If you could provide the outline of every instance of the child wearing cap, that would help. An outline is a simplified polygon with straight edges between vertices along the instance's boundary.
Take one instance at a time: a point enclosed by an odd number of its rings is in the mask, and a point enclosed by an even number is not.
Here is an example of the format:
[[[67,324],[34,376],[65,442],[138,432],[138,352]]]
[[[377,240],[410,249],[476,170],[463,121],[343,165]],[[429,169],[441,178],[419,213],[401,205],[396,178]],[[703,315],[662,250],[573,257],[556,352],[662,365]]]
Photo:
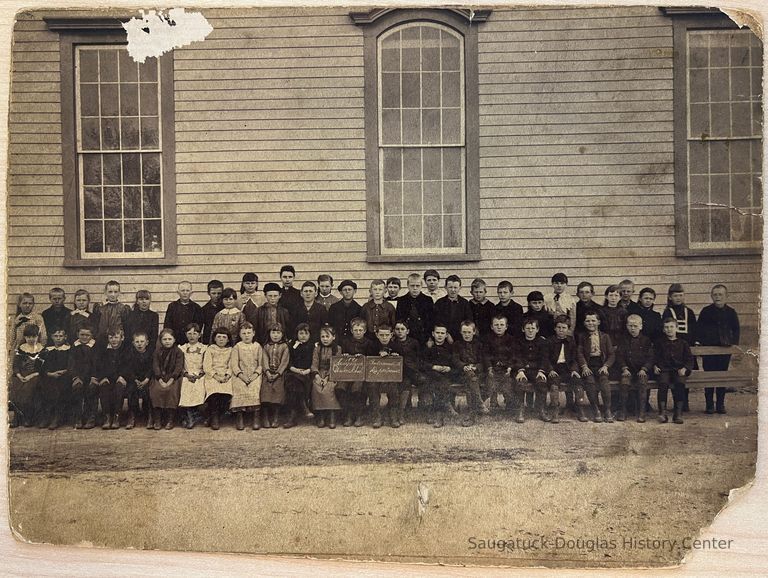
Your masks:
[[[697,319],[693,310],[686,306],[683,285],[679,283],[674,283],[669,286],[668,293],[667,306],[662,315],[662,320],[670,317],[676,321],[676,333],[677,337],[687,342],[689,346],[695,345],[697,341]],[[682,412],[689,412],[689,392],[688,388],[684,388],[684,396],[682,406]],[[694,357],[694,369],[698,367]]]
[[[270,282],[264,285],[264,292],[266,299],[266,303],[257,310],[256,323],[255,327],[256,331],[256,339],[262,347],[269,342],[269,338],[270,328],[277,324],[284,328],[290,326],[290,314],[281,304],[281,290],[278,284]]]
[[[551,283],[553,291],[544,297],[544,303],[546,311],[552,316],[553,320],[561,316],[567,316],[570,320],[570,329],[571,335],[576,322],[576,299],[567,291],[568,283],[568,276],[564,273],[560,272],[553,275],[551,279]]]
[[[328,314],[328,323],[335,329],[334,337],[339,343],[343,338],[351,336],[351,321],[362,316],[362,306],[354,300],[355,293],[357,289],[357,284],[350,280],[344,280],[339,285],[339,290],[342,296],[341,300],[331,305]]]
[[[438,272],[434,269],[429,269],[424,272],[423,278],[426,286],[423,291],[425,295],[431,298],[434,304],[441,298],[447,295],[447,293],[445,289],[439,286],[440,276]]]

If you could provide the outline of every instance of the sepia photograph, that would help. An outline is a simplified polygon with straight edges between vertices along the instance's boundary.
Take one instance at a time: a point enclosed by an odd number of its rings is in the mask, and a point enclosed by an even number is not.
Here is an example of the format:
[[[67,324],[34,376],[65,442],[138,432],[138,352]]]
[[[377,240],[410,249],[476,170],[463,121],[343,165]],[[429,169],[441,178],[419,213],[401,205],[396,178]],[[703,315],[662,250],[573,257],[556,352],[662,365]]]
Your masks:
[[[277,555],[304,558],[475,566],[573,568],[663,568],[682,564],[691,553],[739,549],[728,535],[702,535],[737,491],[755,478],[758,444],[758,383],[763,227],[763,48],[761,22],[713,7],[544,5],[286,6],[278,7],[31,9],[16,13],[10,43],[5,265],[9,522],[16,541],[93,548]]]

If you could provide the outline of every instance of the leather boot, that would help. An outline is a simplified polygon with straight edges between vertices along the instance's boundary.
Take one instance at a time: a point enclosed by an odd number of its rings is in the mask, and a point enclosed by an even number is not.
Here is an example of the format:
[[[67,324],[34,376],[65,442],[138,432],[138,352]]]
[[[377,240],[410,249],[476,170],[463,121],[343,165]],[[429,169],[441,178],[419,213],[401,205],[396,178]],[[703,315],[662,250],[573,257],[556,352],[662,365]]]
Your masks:
[[[147,418],[146,429],[154,429],[154,412],[151,407],[147,411]]]
[[[176,410],[172,408],[167,410],[168,412],[168,418],[167,422],[165,426],[165,430],[171,430],[174,428],[175,424],[175,418]]]
[[[581,404],[576,404],[575,407],[577,413],[578,421],[583,422],[587,422],[588,420],[587,416],[585,415],[584,408]]]
[[[220,430],[220,413],[218,409],[212,409],[210,416],[210,428],[213,430]],[[159,429],[159,427],[156,423],[156,429]]]
[[[689,404],[689,389],[685,387],[684,392],[684,396],[682,406],[682,412],[687,413],[690,411]]]
[[[152,414],[153,429],[158,432],[162,427],[162,409],[156,408],[152,408]]]
[[[379,429],[382,425],[382,420],[381,411],[380,407],[374,407],[374,420],[372,426],[375,429]]]
[[[442,413],[439,413],[434,416],[433,428],[442,428],[444,425],[444,417]]]
[[[271,407],[271,411],[270,428],[279,428],[279,405],[275,405]]]
[[[296,415],[296,411],[293,407],[289,410],[288,419],[284,422],[283,427],[285,429],[289,429],[295,426]]]
[[[244,413],[243,411],[239,411],[237,412],[236,413],[236,428],[239,432],[240,431],[244,430]]]
[[[522,402],[519,407],[517,409],[516,413],[515,422],[520,424],[524,423],[525,419],[524,414],[525,410],[525,406]]]
[[[104,417],[104,422],[101,427],[102,430],[107,430],[111,429],[112,415],[110,414],[105,414]]]
[[[261,430],[261,407],[256,407],[253,412],[252,423],[252,430]]]
[[[91,414],[87,419],[85,424],[83,425],[83,429],[92,429],[94,428],[96,423],[95,416]]]
[[[329,411],[328,424],[328,428],[331,429],[335,429],[336,427],[336,413],[333,409]]]
[[[343,424],[344,427],[350,427],[352,426],[354,422],[354,418],[351,409],[347,409],[345,412],[345,418]]]
[[[593,418],[593,422],[597,423],[601,423],[603,420],[602,416],[599,409],[598,405],[592,402],[591,407]]]
[[[680,403],[675,403],[673,407],[673,423],[678,424],[683,424],[682,413],[682,408]]]
[[[659,423],[668,423],[667,408],[666,409],[667,404],[666,401],[661,401],[657,404],[659,405],[658,415],[658,419]]]
[[[326,426],[325,413],[324,411],[317,413],[317,427],[319,428],[323,428]]]
[[[130,430],[134,428],[135,426],[135,416],[133,411],[129,410],[126,424],[125,429]]]
[[[186,426],[185,424],[186,429],[191,429],[194,427],[195,423],[195,417],[193,412],[192,409],[187,409],[187,419]]]
[[[643,399],[640,399],[641,395],[638,402],[639,406],[639,414],[637,420],[638,423],[645,423],[646,421],[646,409],[645,404]]]
[[[54,430],[58,428],[59,422],[59,412],[54,410],[52,418],[48,426],[49,431],[50,430]]]

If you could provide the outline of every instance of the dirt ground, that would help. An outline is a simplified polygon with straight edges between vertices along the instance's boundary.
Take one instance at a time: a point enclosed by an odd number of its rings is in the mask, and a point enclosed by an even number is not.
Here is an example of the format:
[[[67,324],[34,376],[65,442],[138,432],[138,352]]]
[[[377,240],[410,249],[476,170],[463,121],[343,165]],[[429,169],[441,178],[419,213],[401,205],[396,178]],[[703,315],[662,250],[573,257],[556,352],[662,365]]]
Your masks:
[[[557,425],[531,419],[521,426],[495,415],[468,429],[451,422],[439,431],[423,423],[409,423],[398,430],[361,428],[318,429],[314,427],[238,432],[229,423],[217,433],[208,429],[161,431],[11,430],[11,520],[16,533],[31,542],[151,549],[248,552],[356,559],[439,561],[443,563],[568,566],[670,565],[679,561],[699,533],[726,503],[729,490],[747,483],[754,475],[757,441],[757,396],[753,391],[729,394],[727,416],[701,414],[702,394],[697,392],[684,425],[645,423],[583,424],[569,417]]]

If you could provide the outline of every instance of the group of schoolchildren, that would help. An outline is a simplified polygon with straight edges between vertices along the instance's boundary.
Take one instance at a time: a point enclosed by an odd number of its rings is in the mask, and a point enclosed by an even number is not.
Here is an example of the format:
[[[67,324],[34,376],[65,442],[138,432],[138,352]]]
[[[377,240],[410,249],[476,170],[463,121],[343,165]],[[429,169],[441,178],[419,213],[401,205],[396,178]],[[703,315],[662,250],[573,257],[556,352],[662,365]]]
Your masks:
[[[219,430],[224,414],[232,414],[237,430],[295,426],[300,419],[315,418],[318,427],[361,426],[369,420],[373,427],[400,427],[412,411],[414,390],[428,423],[441,428],[449,415],[458,415],[456,392],[464,389],[468,404],[461,425],[472,426],[479,416],[503,407],[521,424],[530,411],[546,422],[556,422],[569,409],[581,421],[624,421],[632,409],[641,423],[647,419],[650,380],[656,380],[658,421],[666,423],[668,392],[673,391],[672,421],[680,424],[689,404],[685,381],[695,364],[690,345],[736,345],[739,341],[739,319],[727,302],[727,288],[719,283],[711,289],[712,302],[697,316],[684,304],[683,286],[672,283],[663,315],[654,310],[655,290],[645,287],[634,302],[634,284],[629,279],[607,288],[602,306],[595,301],[593,284],[580,282],[575,299],[568,291],[568,278],[563,272],[553,275],[551,293],[529,292],[527,312],[513,300],[513,285],[507,280],[497,285],[498,304],[487,299],[487,283],[477,278],[471,284],[471,300],[458,295],[463,281],[455,274],[441,282],[437,270],[408,275],[406,293],[402,294],[400,278],[373,281],[365,304],[356,302],[357,283],[346,279],[337,286],[340,297],[333,295],[333,278],[325,274],[294,288],[295,269],[288,264],[280,270],[281,283],[267,283],[259,293],[257,275],[245,273],[239,292],[214,279],[207,284],[209,301],[202,306],[193,301],[190,282],[178,283],[178,299],[167,306],[162,331],[148,290],[138,290],[133,308],[120,301],[120,283],[107,281],[103,302],[92,304],[89,293],[82,288],[74,294],[74,309],[67,308],[65,291],[56,287],[49,292],[51,306],[40,314],[34,312],[34,295],[22,293],[8,334],[13,356],[10,393],[11,425],[54,429],[74,420],[74,428],[133,429],[141,418],[149,429],[173,429],[179,409],[185,428],[203,421],[212,429]],[[334,356],[402,356],[403,380],[396,383],[334,381],[331,370]],[[725,413],[725,387],[705,388],[706,413]],[[703,370],[727,370],[730,355],[705,356]],[[619,381],[619,399],[611,398],[611,380]],[[386,406],[382,412],[382,394],[386,394]],[[561,391],[567,404],[561,408]]]

